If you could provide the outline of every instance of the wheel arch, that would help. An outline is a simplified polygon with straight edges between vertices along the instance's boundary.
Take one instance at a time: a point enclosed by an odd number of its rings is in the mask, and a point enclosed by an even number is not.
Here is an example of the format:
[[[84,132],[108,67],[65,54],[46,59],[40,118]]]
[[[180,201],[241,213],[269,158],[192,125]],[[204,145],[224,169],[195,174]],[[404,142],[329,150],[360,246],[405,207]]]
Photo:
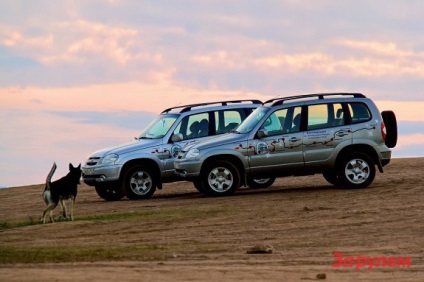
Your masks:
[[[163,188],[162,187],[161,171],[160,167],[155,160],[147,158],[141,158],[137,159],[134,159],[127,161],[124,165],[121,170],[120,177],[120,181],[122,181],[123,177],[124,177],[126,172],[132,167],[136,165],[144,165],[152,169],[152,173],[155,178],[159,189]]]
[[[371,158],[377,166],[380,172],[382,173],[383,171],[383,167],[380,159],[378,154],[374,148],[370,145],[366,144],[353,144],[344,148],[339,152],[335,162],[334,167],[337,168],[344,157],[354,152],[357,152],[364,153],[371,157]]]
[[[240,176],[240,180],[242,185],[246,185],[245,168],[243,163],[241,159],[236,156],[231,154],[221,154],[219,155],[213,155],[206,158],[203,162],[200,171],[201,174],[203,174],[205,168],[211,163],[215,161],[222,160],[231,162],[236,168],[238,171]]]

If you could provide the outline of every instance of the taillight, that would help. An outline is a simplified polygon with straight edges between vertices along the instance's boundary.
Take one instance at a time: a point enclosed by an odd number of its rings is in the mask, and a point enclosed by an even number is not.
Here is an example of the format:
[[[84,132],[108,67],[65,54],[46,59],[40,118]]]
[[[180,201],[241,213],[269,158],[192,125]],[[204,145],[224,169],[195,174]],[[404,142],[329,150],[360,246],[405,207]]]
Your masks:
[[[382,122],[381,125],[381,133],[384,140],[385,142],[387,134],[386,129],[384,122]]]

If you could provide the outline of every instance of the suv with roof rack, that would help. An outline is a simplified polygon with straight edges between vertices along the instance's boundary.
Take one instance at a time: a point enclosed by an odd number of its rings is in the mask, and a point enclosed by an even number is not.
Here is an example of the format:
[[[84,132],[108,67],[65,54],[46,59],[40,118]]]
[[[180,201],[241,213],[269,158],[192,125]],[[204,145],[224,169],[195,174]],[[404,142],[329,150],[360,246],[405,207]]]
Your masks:
[[[233,194],[239,186],[245,185],[254,179],[282,176],[303,175],[322,173],[325,179],[332,184],[355,188],[364,188],[371,184],[375,177],[376,167],[383,173],[383,167],[389,163],[391,158],[391,148],[395,147],[397,140],[397,124],[395,114],[391,111],[379,112],[372,100],[359,93],[327,93],[325,94],[313,94],[274,99],[268,101],[258,108],[233,132],[210,140],[186,146],[180,153],[175,163],[176,173],[190,180],[199,182],[205,194],[213,196],[222,196]]]
[[[126,196],[130,199],[139,199],[151,197],[157,188],[162,189],[162,183],[183,180],[176,177],[173,161],[184,146],[222,134],[226,133],[238,126],[253,110],[263,103],[258,100],[237,100],[186,105],[166,109],[137,137],[128,143],[94,152],[85,163],[82,168],[84,182],[90,186],[94,186],[98,195],[105,200],[119,200]],[[276,179],[264,180],[270,185]],[[257,181],[259,186],[264,183],[262,179]],[[196,188],[201,187],[195,181]]]

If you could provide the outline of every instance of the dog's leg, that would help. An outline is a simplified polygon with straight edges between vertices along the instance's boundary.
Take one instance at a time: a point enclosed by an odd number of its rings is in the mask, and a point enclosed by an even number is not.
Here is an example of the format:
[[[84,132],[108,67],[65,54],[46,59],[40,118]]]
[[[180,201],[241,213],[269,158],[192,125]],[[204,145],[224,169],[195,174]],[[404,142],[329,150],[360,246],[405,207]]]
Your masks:
[[[54,223],[53,210],[51,210],[50,213],[50,215],[49,215],[51,223]]]
[[[49,215],[49,219],[50,217],[51,222],[55,222],[53,220],[53,215],[52,217],[53,209],[57,206],[53,204],[50,205],[49,204],[45,210],[44,210],[42,219],[43,223],[44,224],[45,224],[45,220],[48,213]]]
[[[65,205],[64,201],[62,197],[59,201],[60,205],[62,208],[62,216],[67,219],[67,218],[66,203]]]
[[[73,210],[74,212],[75,202],[75,197],[71,197],[70,199],[71,201],[71,220],[74,221]]]

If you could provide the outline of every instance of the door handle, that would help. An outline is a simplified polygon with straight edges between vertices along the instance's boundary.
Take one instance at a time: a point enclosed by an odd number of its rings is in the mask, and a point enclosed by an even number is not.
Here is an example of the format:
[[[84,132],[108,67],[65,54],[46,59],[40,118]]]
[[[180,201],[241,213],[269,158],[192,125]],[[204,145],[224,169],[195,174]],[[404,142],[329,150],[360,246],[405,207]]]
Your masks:
[[[302,139],[295,137],[293,137],[288,140],[291,142],[297,142],[301,140]]]

